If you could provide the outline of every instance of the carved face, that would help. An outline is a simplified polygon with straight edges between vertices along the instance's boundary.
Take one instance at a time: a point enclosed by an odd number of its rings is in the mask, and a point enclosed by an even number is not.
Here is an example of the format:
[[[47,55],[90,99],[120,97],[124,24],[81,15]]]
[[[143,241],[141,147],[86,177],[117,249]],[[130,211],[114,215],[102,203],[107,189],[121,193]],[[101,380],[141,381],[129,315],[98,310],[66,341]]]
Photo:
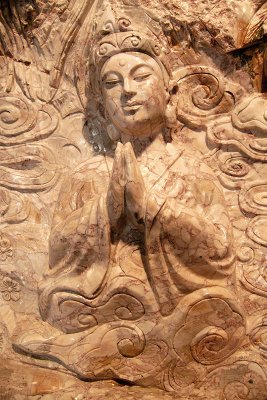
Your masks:
[[[164,122],[166,105],[168,98],[168,93],[165,87],[161,68],[155,60],[146,54],[140,53],[122,53],[112,56],[104,65],[101,72],[101,84],[105,107],[113,124],[122,133],[134,136],[149,136],[158,133]]]

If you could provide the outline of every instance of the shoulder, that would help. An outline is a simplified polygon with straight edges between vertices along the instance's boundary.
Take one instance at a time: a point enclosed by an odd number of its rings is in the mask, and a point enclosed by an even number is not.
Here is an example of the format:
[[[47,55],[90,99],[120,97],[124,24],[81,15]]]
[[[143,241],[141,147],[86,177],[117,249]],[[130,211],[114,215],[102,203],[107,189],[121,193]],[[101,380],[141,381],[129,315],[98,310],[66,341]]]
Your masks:
[[[223,193],[222,188],[217,177],[217,173],[208,165],[202,153],[194,149],[195,148],[190,149],[187,147],[181,145],[179,148],[180,152],[180,156],[174,166],[176,174],[183,178],[189,188],[190,187],[200,197],[206,197],[208,192],[210,194],[220,202],[224,201],[223,200]]]
[[[178,144],[180,145],[176,145],[177,149],[177,154],[179,154],[176,161],[174,165],[176,170],[180,171],[181,175],[188,176],[194,176],[198,177],[204,175],[211,176],[216,179],[215,176],[215,172],[210,168],[206,162],[203,154],[199,151],[193,148],[188,147],[183,144]]]

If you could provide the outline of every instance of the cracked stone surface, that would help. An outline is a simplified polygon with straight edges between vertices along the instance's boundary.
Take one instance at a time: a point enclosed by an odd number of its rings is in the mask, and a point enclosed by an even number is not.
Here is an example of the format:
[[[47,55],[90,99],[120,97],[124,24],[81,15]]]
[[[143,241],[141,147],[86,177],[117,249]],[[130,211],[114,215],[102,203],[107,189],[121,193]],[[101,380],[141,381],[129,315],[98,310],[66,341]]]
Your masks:
[[[266,292],[267,204],[266,200],[267,124],[267,9],[265,0],[173,0],[169,1],[131,0],[3,0],[0,7],[0,399],[87,400],[113,399],[146,400],[233,400],[239,398],[250,400],[267,400],[266,339],[267,335]]]

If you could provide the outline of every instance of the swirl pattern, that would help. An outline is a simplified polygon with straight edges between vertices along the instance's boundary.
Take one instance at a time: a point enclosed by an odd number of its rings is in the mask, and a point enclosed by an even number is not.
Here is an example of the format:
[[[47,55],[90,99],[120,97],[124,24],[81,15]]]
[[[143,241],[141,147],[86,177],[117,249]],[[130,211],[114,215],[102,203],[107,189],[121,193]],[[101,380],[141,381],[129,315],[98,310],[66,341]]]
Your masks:
[[[222,116],[217,120],[212,121],[209,125],[207,133],[209,140],[217,145],[233,145],[253,160],[263,161],[267,162],[267,141],[265,136],[267,124],[267,99],[265,94],[255,94],[248,97],[242,98],[232,110],[230,114],[226,116]]]
[[[130,321],[138,319],[144,315],[144,309],[142,303],[133,296],[121,293],[113,296],[110,299],[107,303],[97,307],[92,306],[89,302],[79,296],[65,294],[65,299],[60,300],[60,294],[56,295],[59,302],[59,310],[60,319],[57,319],[57,325],[66,332],[70,333],[71,332],[83,331],[104,322],[110,322],[114,320],[121,320]],[[61,294],[64,298],[64,293]]]
[[[120,31],[127,31],[127,30],[131,25],[131,21],[127,18],[120,18],[118,21],[118,27]]]
[[[56,164],[53,152],[45,146],[29,144],[28,145],[14,146],[8,149],[4,148],[0,148],[0,185],[3,187],[15,190],[21,190],[42,191],[54,185],[57,178],[57,164]]]
[[[171,362],[165,375],[164,384],[165,389],[169,391],[177,391],[182,396],[187,395],[188,391],[191,391],[194,386],[194,383],[197,379],[197,372],[192,365],[188,366],[183,366],[178,363],[180,362]]]
[[[220,169],[226,174],[232,177],[241,178],[245,176],[249,173],[249,166],[248,162],[249,161],[244,158],[238,153],[229,153],[225,154],[225,152],[220,158],[219,162]]]
[[[240,261],[244,263],[248,263],[252,261],[253,261],[255,254],[254,249],[248,245],[244,244],[242,244],[237,250],[237,256]]]
[[[255,293],[261,296],[267,297],[267,268],[266,270],[267,262],[266,253],[259,250],[249,248],[251,249],[248,254],[248,257],[243,266],[242,277],[242,282],[246,289],[253,293]]]
[[[267,354],[267,314],[256,317],[253,321],[251,329],[249,333],[250,340],[253,346],[254,346],[260,351],[262,355],[266,358]]]
[[[245,334],[245,329],[244,320],[242,316],[231,299],[224,296],[220,298],[211,294],[210,298],[203,299],[200,298],[188,311],[184,325],[176,333],[173,343],[176,353],[188,362],[193,359],[199,363],[206,365],[215,364],[220,362],[225,359],[236,350]],[[196,317],[201,315],[201,319]]]
[[[52,134],[56,129],[58,125],[58,119],[56,110],[51,105],[46,105],[39,108],[22,98],[4,94],[0,94],[0,145],[16,145],[20,144],[45,138]]]
[[[240,189],[249,176],[251,171],[250,160],[240,155],[240,153],[218,151],[218,157],[219,167],[222,172],[218,177],[223,186],[230,189]]]
[[[3,223],[13,224],[22,222],[26,220],[30,213],[30,202],[24,198],[22,194],[13,192],[8,190],[4,188],[0,188],[0,222]]]
[[[265,247],[267,247],[267,234],[266,230],[267,216],[265,215],[261,215],[252,219],[248,225],[247,230],[247,236],[251,239],[256,243],[261,245]]]
[[[177,118],[189,126],[196,127],[201,125],[205,127],[209,120],[215,116],[229,112],[233,107],[234,104],[232,95],[230,95],[226,89],[224,82],[218,75],[217,71],[206,67],[186,67],[175,71],[173,79],[178,83],[177,102]]]
[[[136,285],[145,290],[144,284],[140,280],[123,277],[115,279],[108,285],[108,290],[104,291],[100,296],[94,299],[88,299],[78,294],[70,292],[61,288],[54,289],[54,285],[47,291],[45,289],[40,297],[40,309],[43,315],[52,320],[56,320],[56,325],[66,333],[82,331],[104,323],[115,321],[137,321],[145,315],[145,307],[143,303],[142,295],[133,289]]]
[[[248,360],[238,361],[230,365],[226,365],[218,368],[209,374],[207,376],[201,386],[201,393],[209,393],[210,398],[214,399],[235,400],[265,400],[267,391],[266,380],[266,375],[262,366],[256,362]],[[206,399],[206,394],[198,397],[201,400]]]
[[[239,202],[240,206],[243,211],[257,215],[266,215],[267,211],[267,199],[266,194],[267,186],[267,182],[263,181],[254,181],[252,185],[248,185],[244,186],[240,193],[239,198]]]

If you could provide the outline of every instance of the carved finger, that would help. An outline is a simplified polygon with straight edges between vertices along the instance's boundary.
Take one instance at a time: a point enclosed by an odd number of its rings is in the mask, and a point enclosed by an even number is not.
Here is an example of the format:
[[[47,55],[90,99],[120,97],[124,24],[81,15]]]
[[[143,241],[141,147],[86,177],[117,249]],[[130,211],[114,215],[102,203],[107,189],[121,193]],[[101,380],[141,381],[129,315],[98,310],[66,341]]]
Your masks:
[[[110,222],[112,226],[116,226],[117,222],[122,215],[124,211],[124,194],[125,182],[124,151],[122,143],[118,143],[115,153],[113,167],[110,181],[107,196],[107,206]]]
[[[139,223],[137,224],[143,223],[144,215],[144,201],[146,194],[145,184],[134,153],[131,144],[127,143],[125,146],[125,162],[126,178],[125,195],[126,205],[128,210],[132,216],[135,222]]]

